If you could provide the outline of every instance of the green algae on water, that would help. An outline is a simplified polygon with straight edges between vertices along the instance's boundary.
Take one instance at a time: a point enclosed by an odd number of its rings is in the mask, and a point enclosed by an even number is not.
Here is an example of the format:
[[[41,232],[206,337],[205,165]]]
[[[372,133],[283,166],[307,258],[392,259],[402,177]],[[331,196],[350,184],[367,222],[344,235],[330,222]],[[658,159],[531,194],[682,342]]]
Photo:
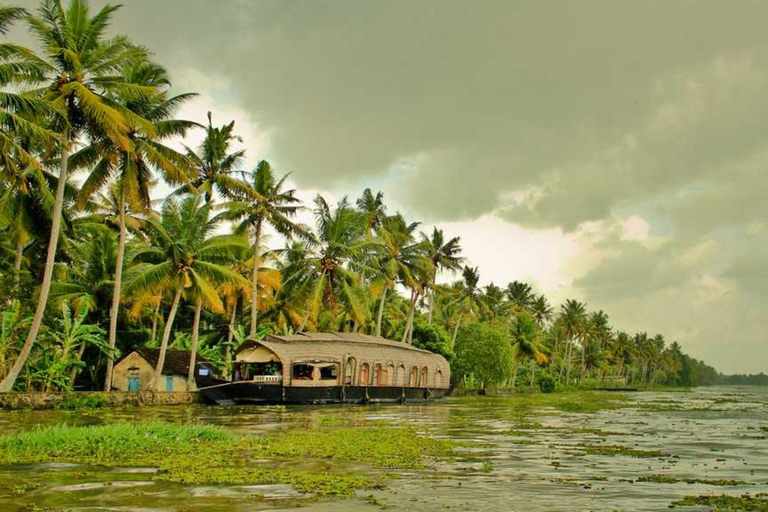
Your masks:
[[[670,508],[683,507],[711,507],[717,511],[762,512],[768,511],[768,495],[762,494],[753,495],[745,494],[740,496],[719,495],[686,496],[681,500],[675,501],[670,504]]]
[[[425,467],[427,459],[451,456],[453,446],[450,442],[423,437],[413,429],[388,427],[307,429],[265,434],[261,436],[239,436],[224,428],[210,425],[176,425],[155,422],[134,424],[126,423],[84,427],[56,426],[0,436],[0,464],[51,462],[62,462],[111,466],[156,467],[157,472],[152,479],[189,484],[245,484],[252,485],[289,484],[299,492],[321,496],[353,497],[357,489],[383,487],[382,481],[347,472],[342,468],[332,468],[320,472],[277,467],[277,463],[317,459],[328,461],[348,461],[389,468],[410,468]]]

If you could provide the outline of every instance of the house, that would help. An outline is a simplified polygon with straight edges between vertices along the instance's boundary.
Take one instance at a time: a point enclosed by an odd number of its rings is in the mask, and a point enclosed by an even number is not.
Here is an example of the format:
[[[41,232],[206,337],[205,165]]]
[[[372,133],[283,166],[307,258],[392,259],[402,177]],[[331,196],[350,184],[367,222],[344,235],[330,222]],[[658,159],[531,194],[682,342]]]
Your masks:
[[[123,357],[115,364],[113,372],[113,389],[121,391],[137,392],[147,390],[170,391],[187,391],[187,381],[191,352],[187,350],[167,350],[160,381],[153,387],[154,372],[158,361],[160,350],[151,348],[140,348]],[[213,378],[213,368],[206,359],[198,355],[196,361],[195,384],[191,388],[196,390],[197,384],[204,385],[209,380]]]

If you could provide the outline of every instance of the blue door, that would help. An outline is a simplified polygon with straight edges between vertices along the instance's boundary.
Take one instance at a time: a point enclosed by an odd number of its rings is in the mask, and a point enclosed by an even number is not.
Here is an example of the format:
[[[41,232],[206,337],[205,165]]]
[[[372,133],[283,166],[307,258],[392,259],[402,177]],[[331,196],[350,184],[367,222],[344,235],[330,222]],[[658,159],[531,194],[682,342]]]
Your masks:
[[[169,392],[174,390],[173,381],[173,376],[166,376],[166,391],[170,391]]]
[[[128,391],[131,392],[138,392],[140,388],[139,387],[139,378],[135,376],[132,376],[128,378]]]

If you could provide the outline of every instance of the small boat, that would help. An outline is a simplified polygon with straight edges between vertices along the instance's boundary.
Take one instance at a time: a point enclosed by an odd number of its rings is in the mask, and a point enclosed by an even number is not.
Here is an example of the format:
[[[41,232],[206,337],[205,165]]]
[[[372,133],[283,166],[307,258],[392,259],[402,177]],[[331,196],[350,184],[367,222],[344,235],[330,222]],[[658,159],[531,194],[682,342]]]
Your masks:
[[[442,356],[407,344],[363,334],[338,332],[320,333],[307,332],[293,335],[270,335],[261,340],[247,340],[236,349],[232,381],[221,381],[199,389],[206,402],[221,405],[244,404],[278,404],[301,403],[308,404],[424,401],[442,397],[448,392],[450,383],[450,365]]]

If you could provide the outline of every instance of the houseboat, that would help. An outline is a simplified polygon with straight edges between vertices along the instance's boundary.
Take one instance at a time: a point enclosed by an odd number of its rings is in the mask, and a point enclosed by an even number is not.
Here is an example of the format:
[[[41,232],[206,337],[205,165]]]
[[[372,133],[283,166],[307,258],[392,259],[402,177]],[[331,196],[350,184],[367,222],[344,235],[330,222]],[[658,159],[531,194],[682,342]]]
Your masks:
[[[214,404],[351,403],[424,401],[441,397],[447,393],[450,383],[450,368],[448,362],[440,355],[402,343],[378,337],[354,333],[308,333],[281,336],[268,336],[261,340],[248,340],[236,349],[232,381],[225,381],[199,389],[206,401]]]

